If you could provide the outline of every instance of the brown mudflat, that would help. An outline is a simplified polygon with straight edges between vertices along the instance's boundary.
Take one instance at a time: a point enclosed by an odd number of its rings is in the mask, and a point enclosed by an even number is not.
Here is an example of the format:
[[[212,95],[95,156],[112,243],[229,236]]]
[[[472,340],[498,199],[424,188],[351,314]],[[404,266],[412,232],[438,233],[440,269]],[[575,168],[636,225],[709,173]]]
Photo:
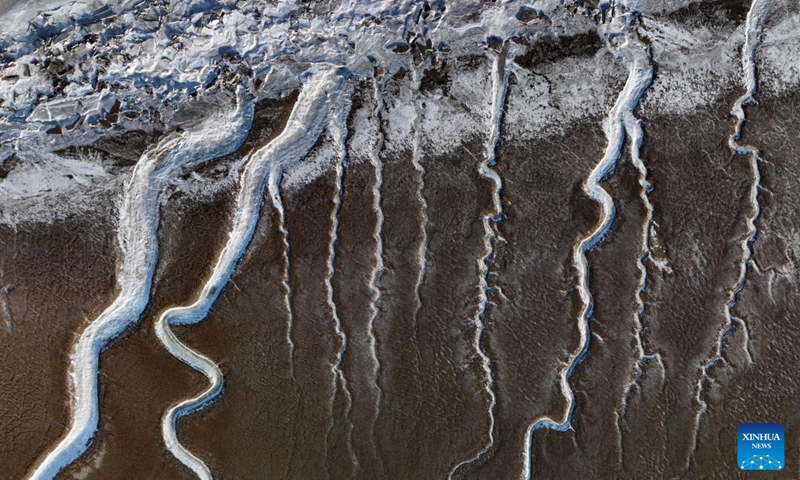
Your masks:
[[[614,200],[615,218],[609,233],[586,254],[593,304],[588,349],[568,379],[575,398],[570,429],[532,428],[537,421],[561,422],[569,411],[561,376],[580,347],[578,271],[574,263],[575,246],[596,227],[603,210],[584,193],[583,184],[608,147],[603,115],[615,102],[625,76],[602,78],[601,111],[522,136],[504,119],[496,152],[487,152],[490,98],[464,99],[454,87],[457,76],[492,85],[492,55],[439,62],[426,72],[418,92],[408,69],[384,80],[377,99],[371,81],[356,82],[348,128],[348,154],[338,179],[329,131],[308,155],[321,166],[303,181],[285,180],[280,190],[286,221],[265,194],[256,235],[210,314],[198,326],[175,328],[181,340],[218,363],[225,377],[225,391],[214,403],[177,421],[178,438],[221,479],[345,479],[692,478],[751,478],[736,466],[736,428],[743,422],[779,422],[786,428],[786,468],[769,478],[797,478],[800,473],[800,418],[796,412],[798,243],[797,237],[800,122],[798,89],[758,92],[758,105],[749,105],[742,143],[760,149],[757,234],[749,244],[747,219],[755,213],[749,194],[755,180],[747,155],[733,154],[727,142],[734,128],[731,107],[744,90],[737,77],[708,79],[706,100],[690,108],[659,111],[660,100],[645,96],[638,111],[645,137],[640,153],[652,188],[644,202],[631,144],[624,144],[617,166],[600,183]],[[110,214],[93,212],[53,222],[0,227],[0,479],[23,478],[33,463],[59,439],[68,421],[68,355],[73,339],[114,296],[115,224]],[[168,354],[157,340],[152,325],[164,309],[193,301],[225,243],[237,188],[235,183],[200,198],[171,194],[161,210],[160,257],[149,306],[139,322],[101,355],[100,427],[88,452],[59,475],[65,479],[182,479],[194,476],[165,449],[160,421],[168,407],[205,389],[206,379]],[[574,58],[591,75],[591,60],[616,61],[592,32],[570,39],[546,39],[513,67],[503,117],[518,119],[543,107],[540,97],[522,90],[533,77],[552,90],[552,64]],[[246,153],[269,142],[284,126],[295,97],[260,104],[252,133],[239,152],[197,170],[202,177],[222,179]],[[707,1],[655,19],[697,25],[712,21],[721,39],[744,25],[747,4]],[[655,96],[690,97],[698,87],[677,82],[681,69],[656,54]],[[495,183],[481,172],[481,162],[494,153],[502,212],[492,218]],[[446,109],[459,112],[459,131],[425,121]],[[752,250],[742,285],[743,246]],[[550,113],[580,106],[547,104]]]

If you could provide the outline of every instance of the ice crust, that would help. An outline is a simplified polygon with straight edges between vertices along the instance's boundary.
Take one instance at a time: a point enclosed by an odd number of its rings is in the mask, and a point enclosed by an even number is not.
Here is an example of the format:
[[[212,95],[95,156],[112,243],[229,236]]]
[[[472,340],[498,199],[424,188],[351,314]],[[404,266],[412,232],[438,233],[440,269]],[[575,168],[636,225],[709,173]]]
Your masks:
[[[521,51],[544,38],[596,35],[602,20],[597,12],[572,8],[569,1],[543,0],[527,3],[511,1],[488,5],[479,2],[343,1],[326,10],[304,2],[206,1],[143,2],[144,1],[95,1],[11,3],[0,19],[0,162],[22,158],[33,158],[71,146],[90,144],[100,138],[135,130],[167,132],[188,126],[237,85],[249,85],[256,100],[282,97],[299,88],[314,67],[338,67],[353,79],[370,80],[376,71],[391,74],[409,66],[415,52],[431,52],[436,61],[458,65],[458,59],[484,55],[492,39],[516,39]],[[642,109],[684,114],[715,100],[710,84],[732,84],[738,76],[738,49],[743,32],[738,30],[721,41],[709,27],[683,25],[662,15],[680,5],[652,0],[634,2],[627,6],[642,11],[641,35],[651,43],[654,58],[663,68],[642,104]],[[566,126],[580,118],[604,116],[621,82],[619,61],[602,48],[592,58],[566,58],[536,66],[535,73],[513,64],[508,101],[534,105],[522,116],[509,116],[504,142],[563,133]],[[486,76],[477,79],[469,69],[451,68],[452,98],[437,98],[435,93],[423,93],[425,135],[436,141],[443,153],[457,147],[462,138],[482,136],[482,121],[476,121],[472,104],[491,89]],[[765,71],[783,70],[786,83],[798,82],[795,69],[775,69],[775,62],[787,63],[769,52],[775,43],[794,45],[788,52],[797,52],[797,19],[789,16],[765,40]],[[78,182],[32,182],[26,196],[88,187]],[[289,184],[303,184],[331,165],[300,163],[301,172],[286,171]],[[668,95],[674,82],[699,82],[695,95],[678,98]],[[411,148],[410,144],[386,142],[387,151]],[[0,191],[8,188],[8,179],[0,179]],[[48,218],[29,209],[32,218]]]

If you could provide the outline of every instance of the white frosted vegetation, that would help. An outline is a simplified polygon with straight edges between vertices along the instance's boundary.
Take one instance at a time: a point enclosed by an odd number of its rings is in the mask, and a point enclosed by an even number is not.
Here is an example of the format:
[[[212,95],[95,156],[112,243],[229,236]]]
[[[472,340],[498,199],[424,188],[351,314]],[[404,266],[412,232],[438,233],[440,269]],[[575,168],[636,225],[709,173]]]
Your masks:
[[[84,186],[89,185],[95,181],[109,180],[114,175],[95,159],[89,158],[67,158],[48,153],[30,159],[23,159],[21,168],[12,170],[6,178],[2,180],[2,189],[0,189],[0,203],[7,205],[12,202],[38,197],[37,190],[51,192],[65,190],[74,182]]]
[[[20,152],[18,158],[20,163],[18,168],[12,169],[5,178],[0,178],[0,222],[13,225],[28,221],[49,220],[66,216],[66,212],[58,212],[58,205],[64,202],[63,194],[69,191],[71,207],[70,211],[74,213],[86,211],[97,206],[99,197],[106,193],[116,193],[120,191],[123,183],[119,174],[100,161],[97,157],[89,155],[70,158],[49,153]]]
[[[614,96],[617,82],[622,83],[625,79],[613,65],[613,60],[605,49],[600,49],[596,54],[584,57],[568,57],[551,64],[535,65],[530,69],[523,68],[516,64],[512,65],[515,84],[510,87],[507,127],[504,133],[504,140],[511,143],[527,139],[563,135],[577,120],[604,115],[608,107],[608,99]],[[595,36],[595,32],[589,31],[584,33]]]
[[[62,469],[77,458],[86,450],[96,431],[99,418],[97,382],[99,355],[111,340],[135,324],[147,304],[158,252],[157,238],[160,206],[166,186],[172,178],[184,169],[227,154],[237,149],[244,139],[252,121],[254,104],[243,87],[238,90],[238,103],[228,111],[211,116],[193,129],[180,134],[169,135],[145,153],[135,167],[125,187],[123,202],[120,209],[118,231],[119,263],[117,274],[118,294],[114,300],[80,335],[70,356],[70,425],[64,437],[43,458],[29,478],[38,480],[51,479]]]
[[[415,97],[418,93],[413,89],[415,83],[413,79],[410,86],[405,79],[401,79],[403,86],[396,87],[393,81],[392,87],[401,89],[392,96],[387,95],[387,99],[391,97],[391,103],[387,102],[384,112],[384,121],[383,126],[384,134],[383,151],[387,153],[398,153],[412,150],[415,144],[413,127],[415,122],[419,120],[415,106]]]
[[[643,16],[643,21],[638,33],[650,45],[652,58],[659,66],[659,71],[641,104],[641,111],[648,115],[684,115],[693,113],[701,106],[713,104],[718,99],[720,92],[734,86],[737,79],[739,63],[739,47],[742,41],[741,33],[732,26],[702,25],[685,24],[660,17]],[[719,28],[730,28],[721,33]]]
[[[470,65],[465,62],[453,61],[447,67],[447,82],[445,86],[420,93],[422,103],[421,107],[420,128],[421,140],[424,144],[437,147],[428,156],[434,157],[443,153],[464,148],[466,143],[474,139],[484,139],[487,135],[485,114],[490,110],[492,85],[490,76],[485,73],[491,68],[489,62],[482,59],[477,65]],[[482,152],[469,152],[478,157]],[[446,96],[443,91],[444,87],[448,91]]]
[[[191,325],[203,320],[230,279],[238,262],[252,239],[258,220],[264,192],[272,169],[275,164],[282,168],[297,162],[309,152],[324,128],[332,100],[337,94],[342,81],[335,71],[324,71],[309,78],[302,90],[283,132],[266,146],[252,153],[243,170],[237,195],[233,221],[227,241],[199,295],[192,304],[168,309],[159,318],[156,324],[158,338],[170,353],[208,378],[210,384],[203,392],[171,407],[163,418],[162,430],[167,449],[180,461],[189,468],[201,479],[212,479],[212,474],[204,462],[185,448],[178,440],[176,429],[177,419],[208,404],[221,392],[223,383],[222,372],[212,360],[188,347],[175,336],[171,329],[172,325]]]

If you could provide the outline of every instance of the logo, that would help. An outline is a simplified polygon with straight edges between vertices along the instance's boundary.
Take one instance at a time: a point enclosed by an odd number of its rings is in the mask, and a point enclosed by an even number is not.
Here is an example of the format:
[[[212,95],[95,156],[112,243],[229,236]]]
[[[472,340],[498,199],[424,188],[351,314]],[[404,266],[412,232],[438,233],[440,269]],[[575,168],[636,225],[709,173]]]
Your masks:
[[[741,470],[780,470],[784,468],[784,427],[776,423],[744,423],[738,427],[738,465]]]

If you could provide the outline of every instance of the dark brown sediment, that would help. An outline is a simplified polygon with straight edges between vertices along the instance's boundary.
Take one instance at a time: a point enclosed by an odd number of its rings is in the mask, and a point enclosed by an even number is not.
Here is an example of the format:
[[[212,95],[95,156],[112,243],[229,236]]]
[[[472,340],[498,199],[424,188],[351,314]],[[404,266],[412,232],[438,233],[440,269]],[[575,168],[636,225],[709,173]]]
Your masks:
[[[385,271],[379,283],[381,289],[380,310],[376,325],[381,365],[380,380],[384,395],[382,408],[376,429],[383,462],[390,478],[443,478],[459,461],[468,459],[487,441],[489,400],[484,388],[485,381],[472,345],[474,331],[471,322],[477,311],[478,261],[483,252],[483,228],[480,219],[482,212],[490,208],[489,181],[478,177],[478,159],[484,155],[482,139],[467,140],[452,152],[441,154],[439,146],[428,139],[427,132],[419,131],[419,169],[413,168],[413,150],[385,155],[383,195],[385,220],[384,233]],[[428,82],[424,95],[404,97],[410,102],[419,102],[416,114],[423,115],[427,95],[447,95],[447,85]],[[393,106],[392,88],[408,88],[409,78],[398,77],[388,86],[387,105]],[[484,61],[459,67],[480,69],[487,77],[491,72]],[[388,135],[387,143],[403,141]]]
[[[658,354],[664,366],[652,359],[646,360],[626,402],[622,393],[629,378],[625,370],[636,357],[631,320],[637,308],[631,295],[637,290],[636,250],[623,254],[617,250],[620,239],[630,235],[627,245],[640,243],[641,224],[629,228],[618,218],[607,238],[587,255],[595,277],[592,288],[596,303],[593,326],[607,332],[603,322],[611,322],[611,344],[602,344],[594,338],[585,360],[574,373],[576,396],[575,429],[551,444],[539,477],[566,475],[638,478],[645,472],[671,478],[686,475],[705,475],[721,471],[736,475],[735,448],[717,462],[698,462],[694,457],[696,421],[700,418],[700,433],[709,419],[701,410],[706,405],[713,409],[716,398],[708,395],[708,383],[697,393],[703,366],[715,356],[718,339],[728,324],[723,312],[730,290],[734,287],[741,257],[740,243],[746,233],[748,170],[743,158],[732,156],[727,143],[732,127],[729,111],[740,92],[725,86],[711,105],[699,107],[693,114],[660,116],[657,111],[645,112],[645,140],[641,154],[655,188],[649,195],[654,210],[651,258],[645,261],[647,284],[642,296],[646,308],[641,316],[643,352]],[[606,189],[626,179],[630,189],[637,189],[633,175],[608,180]],[[726,336],[726,345],[742,359],[741,335],[736,343]],[[626,195],[615,195],[618,213],[625,217]],[[645,214],[637,198],[627,197],[642,220]],[[628,274],[614,281],[608,276],[628,270]],[[668,266],[661,270],[653,260],[667,260]],[[714,9],[715,18],[718,22],[725,19]],[[684,92],[674,91],[670,94],[680,97]],[[625,166],[616,176],[624,175]],[[606,458],[602,463],[591,459]],[[604,319],[604,311],[612,315]]]
[[[277,234],[277,215],[270,202],[265,202],[254,242],[241,262],[232,281],[204,323],[184,330],[194,347],[220,361],[225,377],[226,390],[218,401],[200,414],[184,418],[182,422],[187,448],[194,452],[208,452],[208,459],[220,478],[250,478],[254,472],[276,478],[293,478],[299,451],[324,458],[323,436],[311,435],[301,427],[300,416],[313,414],[303,400],[320,402],[316,413],[327,417],[304,423],[319,432],[327,428],[328,401],[320,380],[330,369],[318,369],[315,363],[326,358],[322,351],[327,349],[328,336],[318,332],[326,327],[324,320],[304,316],[303,312],[326,312],[308,304],[309,296],[319,294],[298,287],[298,280],[325,274],[324,268],[317,270],[317,265],[308,263],[308,250],[319,250],[325,246],[325,213],[329,205],[330,181],[327,177],[303,191],[283,192],[287,229],[291,238],[290,267],[291,304],[293,317],[294,360],[288,341],[290,326],[282,285],[285,260],[282,241]],[[320,463],[302,466],[317,474],[323,471]],[[323,393],[315,389],[305,393],[309,381],[316,381]],[[309,229],[297,228],[297,222],[309,221]]]
[[[424,122],[420,120],[418,127],[421,192],[424,203],[425,244],[423,250],[424,264],[417,258],[416,269],[421,271],[413,320],[417,354],[421,363],[419,380],[425,401],[412,422],[404,427],[417,439],[411,458],[416,458],[409,478],[445,478],[458,463],[475,455],[489,440],[490,379],[486,376],[474,344],[478,326],[474,320],[481,310],[479,293],[480,277],[479,261],[484,254],[484,232],[482,216],[492,210],[491,181],[478,174],[479,163],[486,157],[485,146],[488,139],[456,132],[452,151],[443,152],[435,134],[424,130]],[[455,98],[445,93],[449,90],[446,77],[442,77],[442,82],[436,86],[429,84],[426,92],[418,97],[418,113],[423,120],[428,101],[456,102]],[[492,63],[486,59],[458,62],[450,66],[490,80]],[[488,133],[488,121],[479,117],[473,120],[485,125]],[[411,350],[411,344],[402,347]],[[434,74],[433,68],[426,75]]]
[[[690,24],[694,22],[698,24],[707,24],[711,22],[727,21],[739,24],[743,24],[750,8],[750,3],[746,0],[714,0],[705,2],[693,2],[682,8],[670,13],[668,17],[673,20]]]
[[[330,406],[336,393],[335,378],[333,368],[340,345],[335,334],[335,322],[327,300],[325,284],[331,228],[331,212],[333,208],[334,174],[330,172],[312,182],[311,186],[300,189],[286,199],[287,228],[291,236],[291,270],[292,305],[294,312],[295,373],[298,386],[296,417],[293,422],[292,454],[287,477],[292,478],[327,478],[328,432],[330,428],[331,417]]]
[[[60,438],[69,422],[67,379],[69,364],[68,357],[76,332],[105,307],[114,291],[115,253],[115,238],[113,225],[99,217],[61,219],[51,224],[24,224],[14,227],[7,225],[0,227],[0,317],[0,349],[3,353],[0,371],[0,430],[4,438],[0,445],[0,478],[8,480],[22,478],[32,464],[49,446]]]
[[[418,459],[410,478],[445,478],[453,467],[477,454],[489,441],[489,411],[491,407],[488,388],[494,388],[483,369],[474,344],[477,325],[473,322],[481,308],[479,300],[480,271],[478,263],[484,252],[484,230],[481,216],[491,210],[491,181],[478,175],[478,163],[484,156],[484,138],[461,143],[461,149],[446,155],[424,154],[421,161],[425,169],[426,188],[424,192],[428,208],[428,240],[425,277],[420,289],[421,307],[417,317],[418,341],[422,363],[421,379],[426,405],[417,415],[418,421],[410,432],[419,440],[413,458]]]
[[[0,479],[21,479],[42,455],[61,438],[69,424],[69,355],[79,332],[109,304],[115,293],[116,247],[114,191],[108,190],[95,194],[91,206],[81,213],[47,223],[25,222],[0,226],[0,331],[0,351],[4,352],[0,372],[0,430],[4,436],[0,449]],[[83,151],[93,150],[106,152],[117,168],[128,165],[114,146],[125,145],[125,154],[137,158],[158,135],[131,132],[105,141],[94,147],[83,147]],[[79,149],[68,149],[59,153],[69,157]],[[49,201],[56,203],[68,200],[55,198]],[[1,208],[11,210],[11,206],[5,205]]]
[[[285,260],[281,238],[277,234],[277,214],[271,203],[265,200],[254,240],[238,267],[229,286],[225,289],[206,320],[198,325],[182,329],[182,334],[193,347],[218,361],[225,377],[225,390],[219,399],[200,414],[186,417],[179,423],[179,432],[191,452],[209,452],[206,458],[221,478],[247,478],[247,472],[260,472],[278,478],[288,467],[291,446],[286,440],[291,434],[296,405],[296,386],[290,374],[292,358],[287,339],[290,324],[281,284]]]
[[[532,44],[525,54],[518,57],[513,61],[527,69],[537,70],[543,66],[567,58],[579,56],[589,59],[605,48],[604,40],[597,31],[590,32],[570,37],[546,37]]]

